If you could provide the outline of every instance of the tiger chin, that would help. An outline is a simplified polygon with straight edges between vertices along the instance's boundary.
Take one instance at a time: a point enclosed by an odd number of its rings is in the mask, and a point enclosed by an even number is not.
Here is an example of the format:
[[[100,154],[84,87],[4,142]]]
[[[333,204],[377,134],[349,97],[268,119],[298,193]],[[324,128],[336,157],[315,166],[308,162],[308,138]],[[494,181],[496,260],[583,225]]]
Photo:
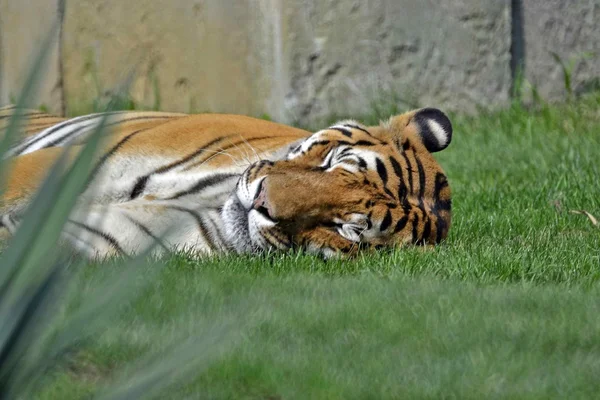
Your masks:
[[[392,117],[377,126],[366,126],[351,120],[343,121],[313,134],[296,128],[243,116],[220,114],[191,115],[153,112],[121,112],[110,115],[111,130],[104,149],[96,162],[93,179],[82,197],[84,205],[75,210],[64,231],[64,239],[76,251],[92,258],[137,253],[154,245],[158,253],[184,248],[202,254],[227,252],[246,253],[298,249],[325,257],[352,256],[361,251],[405,245],[437,244],[447,237],[451,221],[451,193],[446,174],[431,154],[446,148],[451,142],[452,126],[447,116],[436,108],[423,108]],[[62,153],[61,147],[69,146],[76,153],[103,115],[91,115],[68,120],[36,112],[27,112],[21,141],[10,150],[12,169],[0,208],[0,222],[11,234],[15,231],[22,213],[52,162]],[[12,108],[0,109],[0,132],[3,115],[10,115]]]

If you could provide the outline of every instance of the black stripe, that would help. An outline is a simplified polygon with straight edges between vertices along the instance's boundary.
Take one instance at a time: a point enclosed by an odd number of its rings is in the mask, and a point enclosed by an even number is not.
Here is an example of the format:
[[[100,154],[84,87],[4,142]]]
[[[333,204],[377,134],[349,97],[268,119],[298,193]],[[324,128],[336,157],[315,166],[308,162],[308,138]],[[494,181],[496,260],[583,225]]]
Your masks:
[[[193,211],[189,209],[183,207],[175,206],[167,206],[167,208],[172,209],[189,214],[196,220],[199,230],[201,234],[205,240],[208,246],[211,250],[215,250],[216,246],[211,237],[208,229],[201,217]]]
[[[60,137],[52,141],[43,147],[43,148],[54,147],[64,142],[73,137],[77,137],[78,133],[89,128],[91,129],[95,129],[100,125],[94,126],[94,124],[90,124],[90,125],[83,126]],[[26,151],[29,146],[28,146],[26,148],[21,151]],[[110,125],[105,125],[104,128],[108,127]]]
[[[437,210],[443,211],[447,211],[451,210],[452,201],[450,200],[440,200],[435,203],[434,206]]]
[[[352,149],[351,147],[347,147],[345,148],[339,153],[339,157],[344,157],[342,156],[348,155],[346,154],[352,151]],[[354,155],[357,157],[359,156]]]
[[[388,209],[384,218],[380,226],[380,231],[382,232],[388,229],[391,224],[392,220],[392,216],[390,210]]]
[[[404,215],[396,224],[395,228],[394,229],[394,233],[398,233],[399,232],[405,228],[407,224],[409,219],[407,215]]]
[[[425,172],[422,164],[420,160],[415,153],[414,155],[417,166],[419,179],[419,202],[422,206],[425,191],[426,179]]]
[[[376,168],[377,172],[382,180],[385,186],[386,183],[387,185],[388,178],[388,174],[385,166],[382,161],[378,158],[376,158]]]
[[[20,154],[36,143],[44,139],[59,130],[69,127],[69,125],[78,124],[82,122],[92,120],[95,118],[99,119],[97,127],[92,124],[83,126],[65,134],[46,145],[42,148],[52,147],[56,146],[76,135],[83,130],[90,129],[96,129],[102,120],[107,115],[109,116],[119,114],[124,112],[113,112],[115,113],[99,114],[92,115],[73,122],[73,119],[61,122],[53,129],[40,137],[35,139],[19,150],[17,154]],[[118,125],[133,121],[142,120],[165,119],[170,119],[173,117],[163,116],[141,116],[117,121],[112,123],[105,124],[104,128],[116,125]]]
[[[433,212],[436,217],[436,243],[437,243],[441,242],[442,238],[442,236],[447,229],[447,224],[445,220],[441,217],[437,211],[438,210],[434,210]]]
[[[434,194],[434,201],[438,201],[440,198],[440,194],[442,190],[448,186],[448,182],[446,177],[443,173],[439,172],[436,175],[435,179]]]
[[[365,169],[367,168],[367,164],[366,161],[362,158],[357,156],[358,162],[360,168]]]
[[[84,117],[75,118],[65,121],[58,123],[55,127],[44,134],[31,140],[30,142],[22,144],[23,147],[16,152],[19,154],[23,151],[29,147],[46,138],[56,132],[75,123],[80,123],[92,119],[101,117],[97,115],[91,115]]]
[[[165,250],[168,250],[167,246],[163,243],[161,239],[152,233],[151,230],[140,222],[133,218],[127,215],[124,216],[141,231],[152,239]]]
[[[91,227],[77,221],[70,220],[68,221],[72,223],[82,229],[97,236],[102,238],[114,248],[119,254],[123,255],[127,255],[127,254],[120,245],[116,239],[111,235],[107,233]]]
[[[87,185],[89,186],[95,177],[98,173],[100,169],[106,162],[108,158],[109,158],[134,136],[142,132],[149,130],[151,128],[145,128],[147,129],[142,129],[131,133],[124,137],[110,149],[106,152],[103,155],[99,160],[90,174]]]
[[[352,134],[349,130],[337,127],[331,127],[330,130],[334,130],[339,132],[343,134],[345,136],[349,138],[352,138]]]
[[[304,153],[308,153],[313,147],[320,145],[328,145],[332,143],[331,141],[327,140],[322,140],[320,141],[316,141],[310,144],[310,145],[304,152]],[[346,143],[351,144],[348,142],[343,142]]]
[[[395,199],[395,195],[391,192],[391,190],[384,186],[384,190],[387,195],[393,199]]]
[[[399,163],[393,157],[389,157],[389,160],[393,168],[394,172],[398,178],[402,183],[403,180],[403,174],[402,169]]]
[[[216,144],[221,142],[232,135],[228,135],[218,138],[214,139],[209,142],[202,147],[182,158],[177,161],[171,163],[159,168],[149,175],[156,174],[160,174],[171,170],[193,159],[204,152],[210,147]]]
[[[208,149],[211,146],[222,141],[229,136],[225,136],[213,140],[209,142],[202,147],[190,154],[173,162],[159,168],[150,173],[145,175],[138,178],[134,186],[130,195],[130,199],[134,199],[140,195],[144,190],[150,177],[155,174],[160,174],[164,173],[181,165],[189,161]]]
[[[225,181],[234,177],[238,178],[240,174],[230,173],[224,174],[218,174],[202,179],[198,181],[190,188],[180,192],[167,199],[170,200],[177,199],[184,196],[191,194],[197,193],[208,188],[219,184]]]
[[[90,129],[94,129],[98,127],[93,124],[86,125],[78,128],[73,131],[67,133],[54,140],[40,148],[41,149],[45,148],[54,147],[62,143],[72,137],[77,136],[77,134],[83,130]],[[34,140],[34,143],[28,143],[15,154],[17,155],[21,154],[30,149],[38,140]],[[107,126],[109,125],[104,125]],[[46,136],[48,135],[43,135]]]
[[[355,143],[354,144],[354,145],[359,146],[375,146],[378,144],[368,141],[364,140],[360,140]],[[340,142],[343,143],[347,143],[345,142]],[[347,144],[351,144],[353,143],[349,143]]]
[[[402,155],[407,165],[408,183],[409,194],[413,194],[414,190],[413,186],[412,167],[412,165],[406,153],[407,152],[402,152]]]
[[[415,244],[419,240],[418,233],[418,229],[419,217],[417,213],[415,211],[412,225],[413,223],[412,238],[412,243]]]
[[[137,180],[130,194],[130,199],[134,199],[140,196],[141,194],[144,190],[146,186],[149,179],[149,176],[143,176]]]
[[[424,224],[425,224],[430,217],[428,212],[425,208],[423,201],[420,201],[418,205],[416,207],[421,213],[422,219]],[[425,226],[424,225],[424,230],[425,230]]]
[[[398,195],[398,199],[402,202],[404,207],[406,208],[404,203],[406,202],[407,194],[407,189],[404,180],[403,171],[401,166],[399,162],[394,158],[390,156],[389,160],[393,168],[395,173],[399,180]],[[410,170],[409,173],[410,175]]]
[[[410,210],[410,204],[408,200],[408,191],[405,184],[402,181],[398,192],[399,198],[399,199],[404,210],[407,212]]]
[[[428,218],[427,219],[424,229],[421,241],[424,245],[427,242],[431,233],[431,220],[432,219]]]
[[[338,145],[342,145],[343,144],[351,146],[374,146],[378,145],[378,143],[374,143],[366,140],[360,140],[355,142],[351,142],[344,140],[337,140],[333,141]],[[328,140],[320,140],[322,141],[317,141],[311,144],[307,150],[305,151],[308,152],[314,145],[327,144],[332,143],[332,141]]]
[[[73,137],[83,130],[87,129],[92,130],[96,129],[101,125],[99,124],[95,126],[91,124],[92,126],[88,125],[88,126],[81,127],[51,142],[44,147],[53,147],[61,144]],[[117,125],[121,125],[128,122],[140,120],[165,119],[170,117],[137,117],[124,120],[117,121],[110,123],[105,124],[102,129],[105,129]]]
[[[370,132],[363,128],[357,125],[349,124],[345,124],[342,126],[348,127],[350,128],[359,130],[371,136],[373,135]]]
[[[225,153],[229,149],[236,147],[241,144],[247,144],[252,143],[256,141],[267,139],[272,139],[274,136],[263,136],[259,137],[252,138],[239,140],[235,142],[229,142],[225,147],[219,147],[217,152],[212,152],[211,154],[207,154],[206,157],[202,157],[197,161],[185,167],[184,170],[188,171],[193,168],[202,164],[211,158]],[[228,135],[227,137],[234,136],[232,135]]]
[[[431,210],[431,214],[435,217],[436,237],[436,243],[439,243],[441,240],[443,232],[446,226],[446,222],[441,216],[438,210],[434,207]]]

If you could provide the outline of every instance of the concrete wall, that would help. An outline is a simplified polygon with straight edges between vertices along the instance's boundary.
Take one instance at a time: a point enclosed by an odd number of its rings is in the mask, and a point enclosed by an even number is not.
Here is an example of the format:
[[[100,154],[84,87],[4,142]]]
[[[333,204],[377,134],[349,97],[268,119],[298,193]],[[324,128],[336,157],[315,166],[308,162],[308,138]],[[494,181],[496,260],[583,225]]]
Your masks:
[[[394,101],[404,107],[427,105],[471,113],[480,108],[499,108],[509,103],[515,65],[523,65],[526,78],[540,87],[541,93],[559,99],[564,93],[563,79],[547,50],[555,49],[565,60],[586,50],[600,51],[599,0],[582,1],[540,0],[153,0],[67,0],[64,15],[59,10],[59,0],[0,0],[0,103],[4,103],[19,90],[21,77],[36,46],[55,18],[62,18],[62,38],[52,51],[39,101],[56,111],[65,107],[70,114],[90,111],[93,102],[109,96],[132,70],[136,73],[129,93],[139,106],[186,112],[229,112],[256,115],[267,114],[278,121],[308,123],[334,114],[345,116],[367,114],[375,101]],[[577,64],[575,76],[578,90],[600,74],[598,58]],[[514,29],[515,15],[520,15],[520,29]],[[521,51],[515,52],[515,42],[520,43]]]
[[[137,74],[131,92],[137,102],[150,107],[158,105],[163,109],[189,112],[214,111],[259,114],[278,106],[272,99],[278,81],[275,77],[273,56],[272,11],[266,2],[259,2],[261,7],[253,7],[254,1],[225,0],[198,2],[183,0],[158,1],[154,0],[123,1],[119,0],[79,0],[68,3],[64,25],[63,53],[64,67],[64,83],[67,105],[70,110],[84,107],[92,98],[104,95],[121,82],[134,68]]]
[[[60,13],[59,0],[0,0],[0,106],[16,99],[21,90],[25,77],[33,64],[33,60],[40,50],[41,45],[52,30],[54,24],[60,25]],[[59,41],[60,29],[55,31],[55,37],[51,39],[51,46],[45,62],[45,67],[37,90],[36,105],[43,105],[54,112],[62,113],[63,93],[61,82]]]
[[[501,0],[465,0],[455,1],[419,0],[361,0],[297,1],[283,1],[282,18],[282,53],[285,82],[283,103],[297,120],[312,119],[331,114],[354,115],[368,112],[371,103],[385,97],[410,104],[427,104],[455,110],[474,111],[479,107],[497,107],[507,103],[510,86],[510,2]]]
[[[549,99],[562,99],[566,94],[562,69],[551,53],[556,53],[565,65],[573,63],[572,91],[579,94],[600,86],[600,0],[522,0],[524,35],[524,59],[525,77],[531,84],[535,85],[543,97]]]

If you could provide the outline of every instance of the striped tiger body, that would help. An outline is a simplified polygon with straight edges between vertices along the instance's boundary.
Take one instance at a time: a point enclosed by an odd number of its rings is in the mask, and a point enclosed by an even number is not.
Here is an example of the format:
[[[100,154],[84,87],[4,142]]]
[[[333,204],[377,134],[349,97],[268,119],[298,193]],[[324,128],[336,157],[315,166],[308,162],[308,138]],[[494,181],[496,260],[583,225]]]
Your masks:
[[[110,128],[87,187],[63,231],[64,241],[79,252],[91,258],[139,252],[152,246],[157,253],[179,249],[193,250],[202,253],[227,252],[258,252],[270,249],[286,250],[297,247],[322,255],[353,254],[359,249],[410,243],[437,243],[446,237],[450,224],[450,191],[445,174],[430,153],[444,149],[450,143],[452,128],[448,119],[440,110],[427,108],[396,116],[378,126],[366,127],[354,121],[344,121],[314,134],[288,126],[243,116],[222,114],[191,115],[155,112],[118,112],[109,115],[106,124]],[[69,120],[27,110],[22,123],[23,137],[9,152],[11,169],[0,206],[0,223],[13,233],[24,210],[53,163],[66,150],[72,158],[104,116],[98,113]],[[0,132],[11,114],[11,108],[0,111]]]

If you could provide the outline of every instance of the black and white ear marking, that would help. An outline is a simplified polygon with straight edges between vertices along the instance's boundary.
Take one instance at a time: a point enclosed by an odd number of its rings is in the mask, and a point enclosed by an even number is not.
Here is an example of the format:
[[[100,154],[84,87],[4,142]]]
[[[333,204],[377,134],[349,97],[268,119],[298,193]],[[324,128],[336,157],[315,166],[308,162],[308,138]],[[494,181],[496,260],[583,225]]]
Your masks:
[[[416,113],[413,119],[415,123],[419,126],[420,133],[423,143],[430,153],[437,152],[445,149],[450,144],[452,136],[452,126],[450,121],[444,113],[438,109],[434,108],[424,108]]]

